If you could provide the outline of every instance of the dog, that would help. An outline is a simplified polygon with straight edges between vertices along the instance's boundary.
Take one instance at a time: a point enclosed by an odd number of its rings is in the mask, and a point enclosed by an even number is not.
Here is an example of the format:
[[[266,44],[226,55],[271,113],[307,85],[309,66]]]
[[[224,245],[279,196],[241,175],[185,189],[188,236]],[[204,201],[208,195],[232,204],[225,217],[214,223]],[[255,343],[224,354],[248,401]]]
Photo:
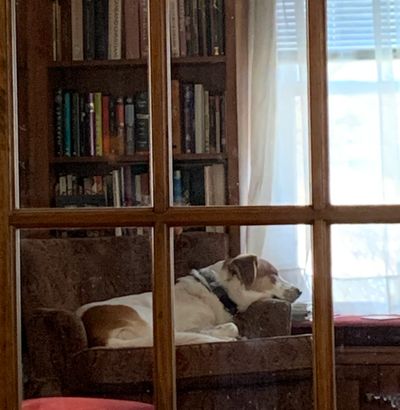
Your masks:
[[[223,260],[202,269],[192,269],[189,275],[180,278],[175,285],[174,307],[175,333],[175,345],[233,341],[239,338],[238,328],[233,322],[233,316],[238,312],[244,312],[253,303],[260,300],[275,298],[293,302],[300,296],[301,291],[279,277],[278,272],[269,262],[250,254],[243,254],[232,258]],[[152,314],[152,292],[140,293],[82,305],[76,312],[82,320],[86,330],[89,346],[126,347],[141,347],[153,345]]]

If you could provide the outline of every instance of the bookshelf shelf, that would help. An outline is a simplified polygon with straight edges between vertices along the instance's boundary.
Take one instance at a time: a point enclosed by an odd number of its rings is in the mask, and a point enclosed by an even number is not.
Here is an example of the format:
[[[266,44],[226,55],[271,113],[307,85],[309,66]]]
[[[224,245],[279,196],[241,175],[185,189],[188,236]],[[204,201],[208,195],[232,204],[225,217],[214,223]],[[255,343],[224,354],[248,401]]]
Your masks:
[[[105,67],[116,68],[121,67],[121,68],[141,66],[148,66],[148,60],[144,58],[140,59],[122,60],[99,60],[77,61],[54,61],[49,64],[49,69],[80,69],[84,68],[91,69],[97,67],[103,68]],[[207,56],[201,57],[187,57],[171,58],[172,65],[200,65],[221,64],[225,64],[226,60],[225,56]]]

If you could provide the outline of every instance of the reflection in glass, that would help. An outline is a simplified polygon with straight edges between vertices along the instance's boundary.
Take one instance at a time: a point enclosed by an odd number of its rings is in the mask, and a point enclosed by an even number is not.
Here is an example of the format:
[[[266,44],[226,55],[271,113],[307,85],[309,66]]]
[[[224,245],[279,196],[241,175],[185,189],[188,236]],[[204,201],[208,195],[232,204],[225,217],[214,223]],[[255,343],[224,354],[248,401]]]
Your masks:
[[[140,2],[140,7],[130,7],[129,3],[120,8],[117,1],[104,8],[107,2],[88,2],[83,8],[83,3],[77,0],[65,2],[56,0],[51,2],[40,0],[39,4],[25,1],[16,5],[17,45],[18,108],[19,174],[21,207],[114,207],[151,206],[151,197],[149,177],[150,119],[148,81],[148,60],[147,2]]]
[[[400,63],[398,54],[400,15],[399,2],[368,1],[352,2],[342,2],[334,0],[328,0],[328,46],[329,60],[328,69],[329,91],[329,111],[331,178],[331,195],[333,203],[342,204],[392,204],[400,202],[399,155],[399,123],[400,97],[399,93]]]
[[[311,332],[311,294],[310,290],[311,272],[307,261],[310,257],[309,239],[278,254],[266,247],[255,254],[255,250],[244,240],[239,254],[231,252],[238,238],[239,227],[187,227],[174,230],[174,272],[178,282],[175,288],[175,321],[178,331],[176,335],[178,380],[178,408],[219,408],[238,409],[253,408],[312,409],[312,357],[310,336],[303,334]],[[266,230],[271,242],[291,226],[257,227]],[[201,378],[201,387],[190,384],[184,388],[186,379],[196,380]],[[309,232],[309,227],[302,226],[303,232]],[[242,227],[243,232],[249,227]]]
[[[116,312],[103,302],[98,306],[99,302],[126,295],[152,291],[152,231],[148,228],[130,228],[120,227],[113,230],[108,229],[83,231],[75,229],[53,231],[33,230],[20,232],[22,331],[23,393],[25,399],[47,396],[86,396],[126,398],[148,402],[152,402],[152,349],[137,351],[127,343],[124,349],[118,348],[111,338],[128,339],[129,321],[132,315],[124,300],[113,302]],[[148,308],[151,321],[151,303]],[[86,304],[96,302],[95,306]]]
[[[309,163],[307,75],[306,10],[304,1],[255,1],[234,3],[217,0],[217,11],[224,10],[220,20],[216,16],[217,28],[220,21],[225,28],[217,37],[225,47],[204,48],[213,32],[213,15],[203,20],[199,4],[198,36],[181,37],[178,31],[179,11],[172,8],[171,15],[172,60],[171,67],[173,172],[174,205],[293,205],[309,203]]]
[[[400,251],[400,226],[396,224],[391,225],[378,224],[374,225],[338,225],[332,227],[332,267],[334,298],[335,312],[342,314],[359,314],[363,315],[376,314],[400,314],[400,308],[400,261],[399,257]]]

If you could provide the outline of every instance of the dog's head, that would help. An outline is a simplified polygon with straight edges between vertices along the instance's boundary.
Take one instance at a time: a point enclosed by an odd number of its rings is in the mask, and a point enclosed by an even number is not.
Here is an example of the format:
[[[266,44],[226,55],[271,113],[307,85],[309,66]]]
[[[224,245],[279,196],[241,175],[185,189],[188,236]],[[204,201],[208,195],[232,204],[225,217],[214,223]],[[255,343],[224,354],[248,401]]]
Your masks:
[[[223,267],[224,270],[234,277],[236,276],[246,289],[264,293],[269,297],[294,302],[301,294],[300,290],[280,277],[276,268],[271,264],[269,262],[254,255],[239,255],[236,257],[225,261]]]

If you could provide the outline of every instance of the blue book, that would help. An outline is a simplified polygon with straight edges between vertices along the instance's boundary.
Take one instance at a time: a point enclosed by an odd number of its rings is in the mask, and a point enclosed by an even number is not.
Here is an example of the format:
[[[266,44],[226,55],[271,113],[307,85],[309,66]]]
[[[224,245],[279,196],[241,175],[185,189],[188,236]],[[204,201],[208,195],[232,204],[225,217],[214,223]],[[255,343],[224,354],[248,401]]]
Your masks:
[[[181,171],[179,170],[174,170],[173,175],[173,201],[174,205],[182,205],[183,203],[182,184],[182,180]]]
[[[68,91],[64,91],[63,100],[63,108],[64,142],[64,156],[72,156],[72,146],[71,123],[71,93]]]

